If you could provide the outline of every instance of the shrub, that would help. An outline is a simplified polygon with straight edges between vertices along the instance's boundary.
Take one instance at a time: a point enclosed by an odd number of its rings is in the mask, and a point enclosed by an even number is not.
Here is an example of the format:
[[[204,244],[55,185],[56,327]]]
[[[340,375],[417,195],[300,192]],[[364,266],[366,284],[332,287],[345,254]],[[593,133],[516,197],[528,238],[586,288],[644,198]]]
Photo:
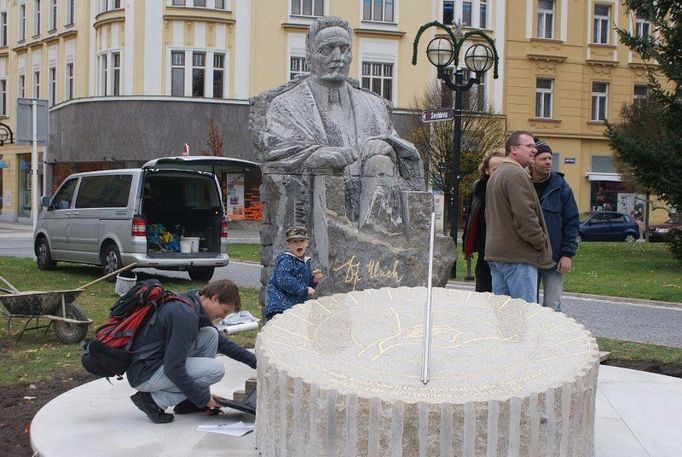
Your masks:
[[[674,230],[671,238],[669,242],[671,252],[674,258],[682,264],[682,230]]]

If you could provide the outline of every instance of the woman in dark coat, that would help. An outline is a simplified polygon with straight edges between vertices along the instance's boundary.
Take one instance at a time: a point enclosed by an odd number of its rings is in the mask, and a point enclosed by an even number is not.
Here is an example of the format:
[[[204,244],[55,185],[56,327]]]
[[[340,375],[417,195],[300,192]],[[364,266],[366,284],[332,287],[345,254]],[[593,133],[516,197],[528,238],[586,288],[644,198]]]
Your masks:
[[[504,149],[499,149],[487,153],[479,166],[480,178],[474,183],[469,208],[469,213],[463,236],[463,251],[465,260],[472,259],[474,251],[478,253],[475,271],[475,291],[480,292],[492,292],[492,283],[490,270],[488,263],[484,260],[486,227],[485,216],[485,206],[486,188],[489,177],[499,165],[504,157]]]

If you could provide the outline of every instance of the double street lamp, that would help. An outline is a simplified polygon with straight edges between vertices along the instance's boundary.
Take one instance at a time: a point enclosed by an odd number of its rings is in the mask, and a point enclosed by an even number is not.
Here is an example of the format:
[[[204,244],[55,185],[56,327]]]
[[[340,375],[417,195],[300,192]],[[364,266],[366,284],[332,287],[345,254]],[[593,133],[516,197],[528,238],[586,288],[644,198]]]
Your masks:
[[[418,44],[421,34],[430,27],[437,27],[442,29],[446,32],[445,36],[437,36],[429,42],[426,52],[429,62],[437,68],[437,75],[455,95],[454,120],[454,144],[452,157],[450,216],[451,220],[450,233],[457,247],[459,189],[462,133],[462,95],[471,89],[473,85],[482,83],[485,72],[494,67],[493,78],[498,79],[498,56],[494,41],[490,36],[479,30],[470,31],[458,37],[453,33],[452,29],[437,21],[433,21],[421,27],[418,32],[414,42],[412,63],[416,66]],[[483,40],[488,44],[478,43],[468,48],[465,54],[464,62],[469,71],[475,73],[475,77],[464,81],[464,69],[458,67],[458,56],[461,48],[467,39],[476,37]]]

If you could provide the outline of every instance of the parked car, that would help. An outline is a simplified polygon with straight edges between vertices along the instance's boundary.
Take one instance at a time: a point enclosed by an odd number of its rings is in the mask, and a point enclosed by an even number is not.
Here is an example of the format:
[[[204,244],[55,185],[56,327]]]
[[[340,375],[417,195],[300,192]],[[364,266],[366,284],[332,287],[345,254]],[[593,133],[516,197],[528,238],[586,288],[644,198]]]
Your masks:
[[[213,275],[215,267],[226,266],[229,261],[227,250],[227,226],[220,186],[214,173],[181,167],[181,158],[151,160],[141,168],[97,171],[73,174],[67,177],[53,197],[42,197],[43,207],[34,234],[34,250],[40,270],[54,269],[59,261],[102,265],[104,275],[135,262],[140,267],[174,270],[186,270],[194,281],[208,281]]]
[[[623,213],[606,211],[593,211],[581,213],[580,217],[579,232],[578,236],[579,241],[622,241],[633,242],[638,239],[640,235],[638,223],[633,220],[631,216]]]
[[[671,214],[669,218],[662,224],[652,225],[649,228],[649,242],[661,242],[670,240],[675,232],[676,231],[682,232],[682,214]]]

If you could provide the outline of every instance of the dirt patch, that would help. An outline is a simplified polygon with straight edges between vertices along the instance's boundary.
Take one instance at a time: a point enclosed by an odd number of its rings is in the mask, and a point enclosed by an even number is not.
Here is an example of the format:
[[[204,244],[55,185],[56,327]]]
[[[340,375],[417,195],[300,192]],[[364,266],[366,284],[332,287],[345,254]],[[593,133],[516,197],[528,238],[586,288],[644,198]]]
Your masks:
[[[636,361],[613,359],[609,359],[602,364],[606,365],[627,368],[642,371],[659,374],[680,378],[682,378],[682,365],[672,364],[664,364],[648,361]]]
[[[44,405],[57,396],[81,384],[94,380],[94,377],[85,372],[77,372],[62,377],[34,383],[18,383],[6,386],[0,387],[0,432],[0,455],[22,457],[31,457],[33,453],[30,444],[30,428],[31,420]]]
[[[31,457],[32,453],[30,445],[30,424],[32,419],[39,410],[52,399],[65,392],[81,384],[94,380],[93,376],[83,371],[79,371],[62,377],[30,384],[26,383],[17,383],[0,388],[0,409],[2,413],[0,419],[0,455],[23,457]],[[682,378],[682,365],[670,364],[658,364],[653,362],[631,361],[612,359],[605,362],[606,365],[628,368]]]

